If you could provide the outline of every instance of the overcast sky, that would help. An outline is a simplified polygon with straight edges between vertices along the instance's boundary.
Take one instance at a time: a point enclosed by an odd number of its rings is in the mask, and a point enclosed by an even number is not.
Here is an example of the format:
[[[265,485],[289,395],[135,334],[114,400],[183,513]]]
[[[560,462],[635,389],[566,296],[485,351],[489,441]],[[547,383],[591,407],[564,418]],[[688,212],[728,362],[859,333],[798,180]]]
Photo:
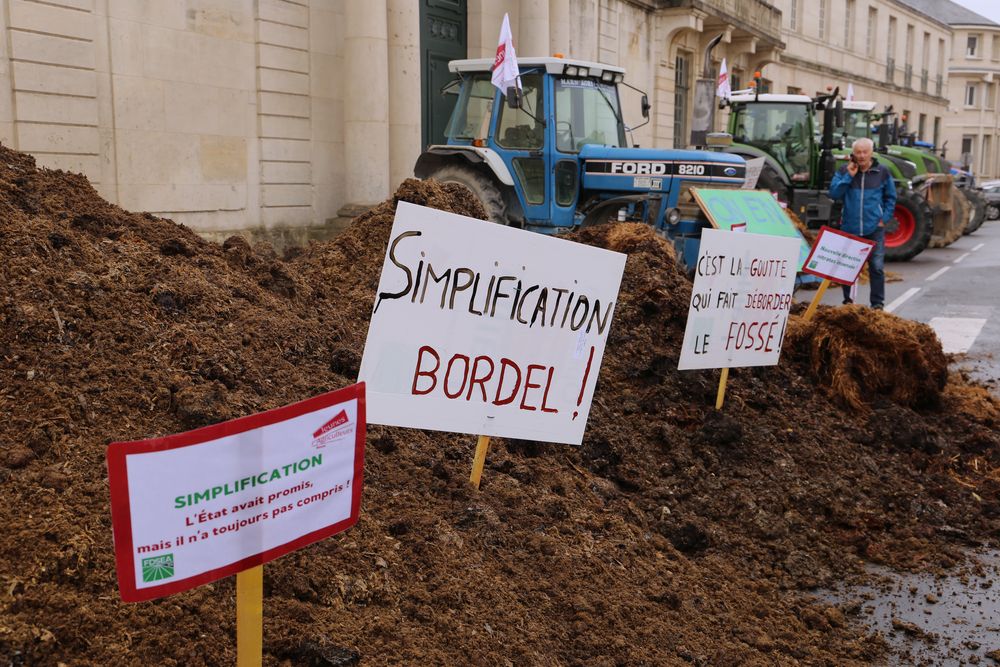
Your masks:
[[[963,6],[975,12],[1000,24],[1000,3],[995,0],[953,0],[958,4]]]

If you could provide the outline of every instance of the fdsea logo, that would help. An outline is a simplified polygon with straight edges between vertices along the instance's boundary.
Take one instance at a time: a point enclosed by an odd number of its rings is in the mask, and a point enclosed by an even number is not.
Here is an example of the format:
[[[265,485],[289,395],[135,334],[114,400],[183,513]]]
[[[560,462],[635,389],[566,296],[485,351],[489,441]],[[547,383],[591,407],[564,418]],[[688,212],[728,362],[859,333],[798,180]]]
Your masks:
[[[166,579],[170,578],[174,576],[174,559],[172,554],[165,554],[142,559],[142,574],[143,582],[149,582]]]

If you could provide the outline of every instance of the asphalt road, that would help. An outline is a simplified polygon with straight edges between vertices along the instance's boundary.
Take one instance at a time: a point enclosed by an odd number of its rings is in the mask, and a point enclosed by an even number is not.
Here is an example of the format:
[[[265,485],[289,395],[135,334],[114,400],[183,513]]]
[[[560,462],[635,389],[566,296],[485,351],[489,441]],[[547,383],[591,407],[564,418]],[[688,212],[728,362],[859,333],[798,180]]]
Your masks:
[[[946,353],[955,353],[958,368],[968,369],[972,377],[995,387],[1000,380],[1000,262],[1000,221],[987,221],[975,233],[961,238],[946,248],[926,250],[909,262],[887,263],[886,270],[903,280],[886,283],[886,310],[902,317],[930,324],[936,330]],[[828,305],[841,304],[843,297],[839,287],[832,284],[821,302]],[[862,304],[869,303],[868,285],[861,285],[855,302]]]

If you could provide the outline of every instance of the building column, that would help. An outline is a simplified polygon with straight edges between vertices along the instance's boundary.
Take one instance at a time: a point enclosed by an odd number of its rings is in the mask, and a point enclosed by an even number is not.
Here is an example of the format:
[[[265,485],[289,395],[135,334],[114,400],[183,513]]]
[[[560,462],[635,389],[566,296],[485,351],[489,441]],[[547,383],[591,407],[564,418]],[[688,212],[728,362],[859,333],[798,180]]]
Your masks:
[[[542,55],[550,55],[554,53],[562,53],[568,57],[577,57],[570,53],[570,0],[549,0],[549,51]]]
[[[388,82],[390,99],[418,101],[417,107],[408,103],[397,103],[391,106],[388,119],[389,153],[389,186],[392,191],[404,180],[413,175],[413,167],[421,151],[421,117],[419,103],[422,95],[420,50],[419,46],[420,26],[419,5],[411,0],[388,0]]]
[[[549,55],[549,23],[550,17],[549,0],[521,0],[518,23],[519,40],[516,36],[514,41],[516,50],[519,57],[539,57]]]
[[[344,80],[349,89],[344,97],[346,196],[347,206],[376,204],[390,195],[389,170],[389,97],[387,0],[367,0],[363,2],[345,2],[345,37]]]

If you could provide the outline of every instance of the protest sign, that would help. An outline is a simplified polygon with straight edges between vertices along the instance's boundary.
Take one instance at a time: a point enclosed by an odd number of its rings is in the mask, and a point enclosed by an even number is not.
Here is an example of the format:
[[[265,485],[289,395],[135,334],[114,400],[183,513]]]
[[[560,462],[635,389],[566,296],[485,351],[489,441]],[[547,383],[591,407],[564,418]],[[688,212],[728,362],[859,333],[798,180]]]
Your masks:
[[[705,229],[702,235],[687,323],[679,363],[679,370],[771,365],[778,362],[794,286],[798,243],[796,239],[748,233],[736,233]]]
[[[752,190],[756,189],[759,178],[764,166],[765,158],[754,158],[746,160],[746,171],[744,183],[742,189]]]
[[[581,443],[626,260],[622,254],[402,202],[398,203],[358,377],[367,383],[369,421],[380,424],[572,444]]]
[[[762,190],[746,190],[697,188],[691,190],[696,200],[715,228],[729,231],[732,226],[743,223],[747,225],[746,231],[756,234],[763,234],[796,239],[798,243],[798,260],[793,268],[800,272],[811,247],[770,193]]]
[[[802,271],[845,285],[849,285],[855,282],[876,243],[823,225]]]
[[[110,443],[107,451],[117,572],[122,599],[127,602],[148,600],[183,591],[254,567],[346,529],[357,522],[360,507],[365,431],[365,398],[363,383],[284,407],[176,435],[139,441]]]

